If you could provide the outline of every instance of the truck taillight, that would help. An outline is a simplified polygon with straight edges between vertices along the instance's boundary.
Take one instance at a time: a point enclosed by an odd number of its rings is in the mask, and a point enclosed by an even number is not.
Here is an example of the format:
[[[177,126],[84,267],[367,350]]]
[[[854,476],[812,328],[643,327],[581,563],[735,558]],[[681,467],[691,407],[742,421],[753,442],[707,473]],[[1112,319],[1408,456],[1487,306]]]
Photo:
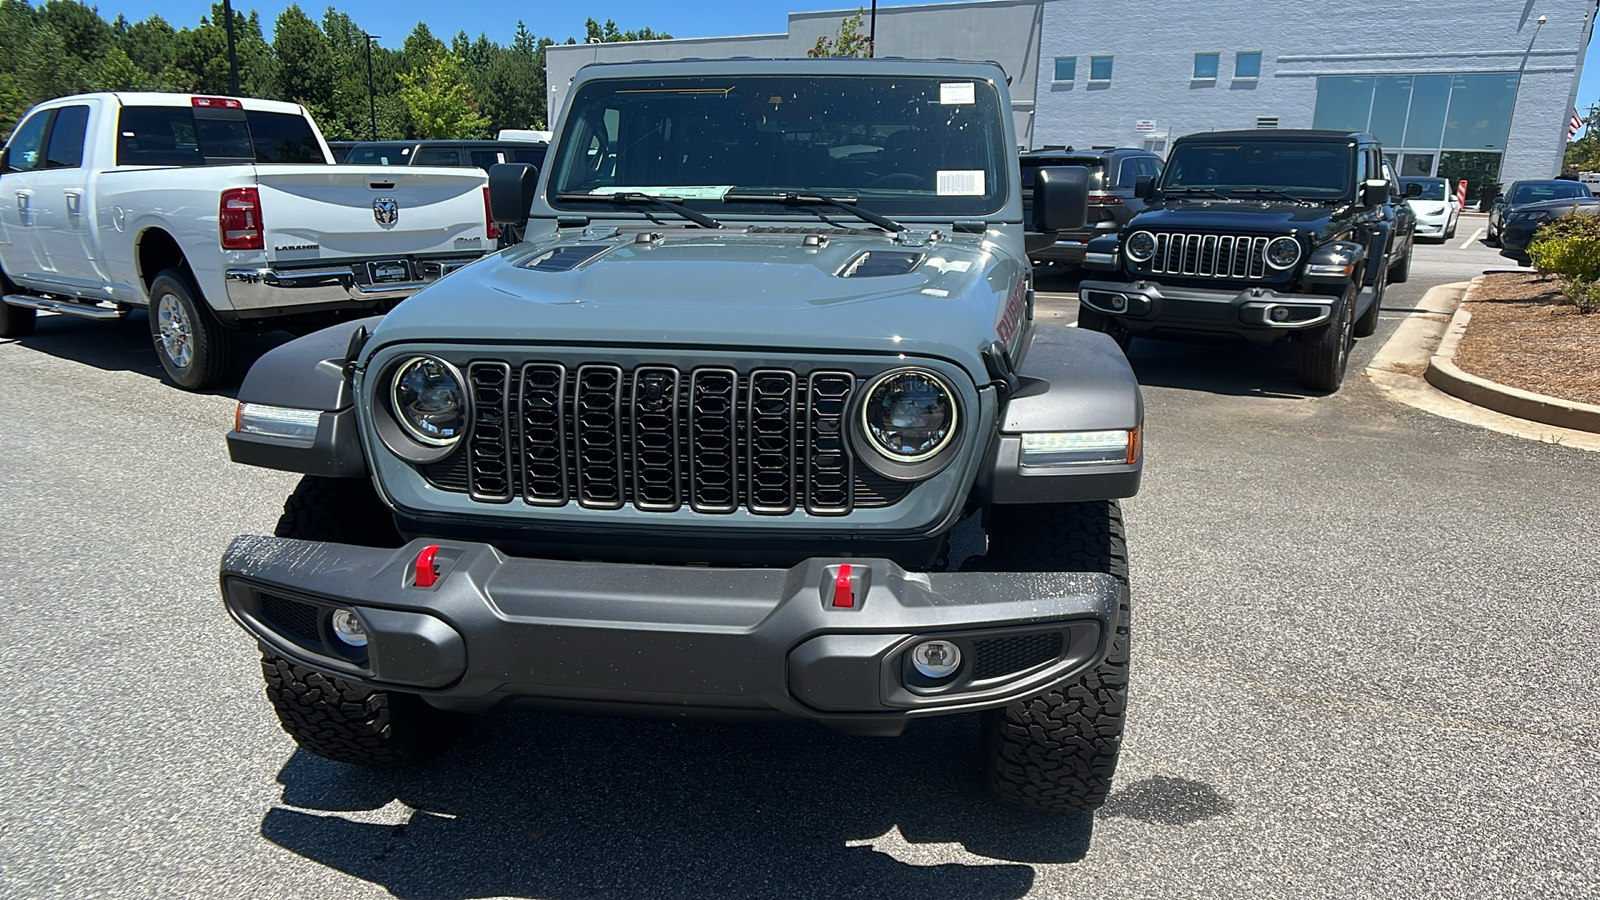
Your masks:
[[[493,220],[490,204],[489,189],[486,185],[483,189],[483,197],[485,209],[487,236],[488,240],[498,240],[500,234],[500,230]]]
[[[195,96],[191,98],[192,106],[198,108],[242,109],[242,103],[237,99],[218,97]]]
[[[227,250],[259,250],[264,248],[264,232],[261,214],[258,189],[253,187],[227,189],[221,195],[219,214],[219,224],[222,249]]]

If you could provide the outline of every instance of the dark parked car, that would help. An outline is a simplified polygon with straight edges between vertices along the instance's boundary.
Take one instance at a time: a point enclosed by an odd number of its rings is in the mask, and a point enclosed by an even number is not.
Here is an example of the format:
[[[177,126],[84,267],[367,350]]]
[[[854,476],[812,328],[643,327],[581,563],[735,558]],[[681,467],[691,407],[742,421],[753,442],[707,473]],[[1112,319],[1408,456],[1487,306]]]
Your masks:
[[[1309,130],[1262,130],[1195,134],[1176,141],[1160,181],[1141,179],[1136,192],[1154,202],[1128,225],[1121,237],[1096,238],[1087,251],[1086,266],[1106,273],[1080,284],[1079,326],[1109,334],[1124,345],[1134,337],[1215,340],[1261,345],[1289,339],[1300,343],[1300,380],[1312,390],[1335,391],[1342,382],[1353,338],[1374,333],[1386,284],[1408,279],[1415,217],[1394,194],[1398,180],[1380,156],[1381,146],[1368,134]]]
[[[1506,214],[1500,234],[1500,255],[1514,260],[1525,267],[1532,264],[1527,250],[1538,229],[1545,224],[1572,212],[1581,211],[1591,215],[1600,215],[1600,198],[1586,196],[1557,199],[1523,205]]]
[[[1160,156],[1144,150],[1121,148],[1075,151],[1069,148],[1044,148],[1019,154],[1025,222],[1031,223],[1031,204],[1035,175],[1040,168],[1062,166],[1083,166],[1090,172],[1089,219],[1082,228],[1057,232],[1026,231],[1025,242],[1030,261],[1036,265],[1044,263],[1082,264],[1088,241],[1100,236],[1115,235],[1130,220],[1145,209],[1146,202],[1134,195],[1135,180],[1140,176],[1160,176],[1163,164]]]
[[[542,168],[547,148],[547,144],[490,140],[412,140],[406,141],[364,142],[354,145],[339,162],[349,164],[407,165],[432,166],[476,166],[486,171],[494,165],[502,163],[526,163]]]
[[[363,142],[342,140],[338,141],[331,140],[327,142],[335,163],[343,163],[352,148]]]
[[[1487,240],[1492,245],[1499,245],[1509,214],[1527,205],[1555,200],[1591,198],[1592,194],[1588,186],[1579,181],[1548,179],[1544,180],[1529,180],[1513,182],[1507,190],[1496,198],[1490,210],[1487,231]]]

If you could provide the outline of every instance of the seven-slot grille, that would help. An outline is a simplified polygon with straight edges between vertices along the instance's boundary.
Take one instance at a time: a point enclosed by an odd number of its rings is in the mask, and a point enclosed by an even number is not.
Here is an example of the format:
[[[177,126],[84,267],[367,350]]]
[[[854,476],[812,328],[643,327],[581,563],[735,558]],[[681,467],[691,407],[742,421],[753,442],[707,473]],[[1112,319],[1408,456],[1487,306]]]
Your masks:
[[[846,410],[859,382],[852,372],[824,370],[802,373],[784,369],[679,368],[648,364],[629,369],[614,364],[533,362],[518,367],[499,361],[478,361],[467,366],[475,421],[466,439],[465,487],[474,500],[503,503],[518,500],[534,506],[615,509],[630,505],[645,511],[671,511],[686,507],[702,513],[731,513],[742,508],[755,513],[781,515],[800,509],[818,515],[843,515],[860,504],[880,506],[900,498],[902,484],[886,484],[853,462],[845,448]],[[435,484],[453,480],[447,467],[424,471]]]
[[[1188,234],[1155,234],[1156,249],[1152,258],[1145,264],[1153,274],[1246,279],[1260,279],[1266,276],[1265,249],[1270,239],[1265,237]]]

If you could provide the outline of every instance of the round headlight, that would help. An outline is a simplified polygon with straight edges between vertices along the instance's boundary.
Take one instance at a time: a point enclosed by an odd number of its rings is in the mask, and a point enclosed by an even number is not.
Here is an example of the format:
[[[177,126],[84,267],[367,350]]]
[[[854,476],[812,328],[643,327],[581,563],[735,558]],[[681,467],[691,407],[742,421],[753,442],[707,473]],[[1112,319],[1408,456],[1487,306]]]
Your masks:
[[[1273,267],[1279,269],[1286,269],[1292,267],[1299,261],[1301,254],[1301,245],[1295,238],[1284,236],[1275,239],[1268,244],[1265,255],[1268,263]]]
[[[914,463],[931,458],[947,446],[955,435],[957,420],[957,407],[951,390],[932,372],[908,369],[892,373],[877,383],[862,403],[861,423],[865,434],[874,449],[889,459],[901,463]]]
[[[1156,241],[1153,235],[1148,232],[1140,231],[1129,236],[1125,246],[1125,251],[1129,259],[1138,262],[1145,262],[1153,257],[1156,247]]]
[[[392,407],[395,418],[409,436],[426,445],[437,447],[447,446],[459,440],[468,424],[468,399],[464,382],[457,370],[447,362],[431,357],[416,357],[407,361],[396,370],[392,387]]]

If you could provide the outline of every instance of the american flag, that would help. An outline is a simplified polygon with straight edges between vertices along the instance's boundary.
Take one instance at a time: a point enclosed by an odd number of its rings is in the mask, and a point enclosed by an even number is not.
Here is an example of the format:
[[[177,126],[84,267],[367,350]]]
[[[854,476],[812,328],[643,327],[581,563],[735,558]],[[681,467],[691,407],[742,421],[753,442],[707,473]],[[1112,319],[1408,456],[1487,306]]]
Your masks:
[[[1569,120],[1569,130],[1568,141],[1572,141],[1583,127],[1584,122],[1576,109],[1574,109]]]

